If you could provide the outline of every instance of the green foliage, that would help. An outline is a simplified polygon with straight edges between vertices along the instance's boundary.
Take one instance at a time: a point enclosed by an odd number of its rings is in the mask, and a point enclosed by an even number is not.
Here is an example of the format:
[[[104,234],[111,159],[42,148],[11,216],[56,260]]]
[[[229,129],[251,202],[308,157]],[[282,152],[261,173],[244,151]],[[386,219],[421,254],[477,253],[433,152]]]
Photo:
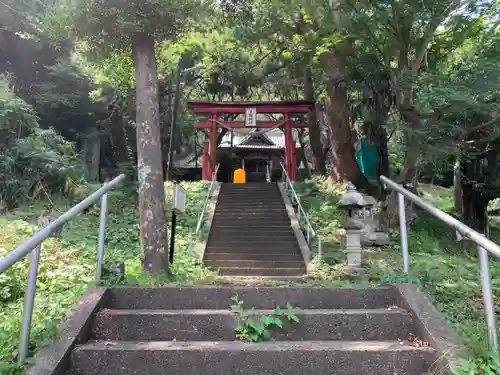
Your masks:
[[[297,311],[289,302],[283,307],[278,306],[270,313],[266,314],[258,313],[255,309],[247,310],[244,307],[244,301],[240,300],[237,294],[230,299],[234,304],[230,306],[231,311],[238,315],[238,323],[235,329],[238,338],[243,341],[257,342],[269,340],[271,337],[271,329],[276,328],[283,329],[286,321],[295,324],[299,323],[299,319],[297,316]]]
[[[9,207],[13,207],[27,199],[53,193],[69,193],[72,185],[70,181],[80,179],[83,173],[81,164],[74,145],[66,140],[52,129],[43,130],[39,128],[36,115],[31,107],[13,93],[9,88],[6,80],[0,79],[0,199],[4,200]]]
[[[48,10],[45,24],[48,31],[56,39],[62,36],[66,36],[72,33],[80,39],[85,40],[87,46],[92,50],[102,51],[106,55],[117,49],[129,49],[132,35],[139,33],[145,33],[158,38],[176,38],[180,32],[191,25],[191,17],[202,14],[207,2],[194,0],[186,1],[158,0],[137,1],[123,0],[56,0],[54,6]]]
[[[493,355],[486,358],[477,358],[473,360],[469,361],[462,360],[459,368],[452,369],[453,374],[458,375],[495,375],[500,373],[500,356],[493,356]]]

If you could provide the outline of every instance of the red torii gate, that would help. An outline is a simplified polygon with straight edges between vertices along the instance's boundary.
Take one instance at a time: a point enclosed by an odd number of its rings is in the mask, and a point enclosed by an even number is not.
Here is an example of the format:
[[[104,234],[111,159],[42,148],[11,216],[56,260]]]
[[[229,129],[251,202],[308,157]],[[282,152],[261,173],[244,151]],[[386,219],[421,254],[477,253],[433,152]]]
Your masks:
[[[312,110],[314,103],[313,101],[298,100],[299,101],[255,102],[223,102],[201,101],[188,101],[188,107],[194,113],[198,115],[205,115],[210,117],[209,119],[196,122],[194,127],[198,129],[210,129],[209,142],[204,144],[202,170],[202,180],[211,180],[216,167],[217,139],[218,128],[280,128],[284,131],[285,149],[285,161],[286,171],[289,177],[292,181],[296,179],[297,170],[296,165],[296,148],[292,133],[292,128],[306,128],[307,124],[294,121],[291,117],[292,114],[305,114]],[[284,119],[276,121],[257,121],[256,119],[258,114],[282,114]],[[222,121],[220,119],[222,115],[238,115],[245,114],[245,120]]]

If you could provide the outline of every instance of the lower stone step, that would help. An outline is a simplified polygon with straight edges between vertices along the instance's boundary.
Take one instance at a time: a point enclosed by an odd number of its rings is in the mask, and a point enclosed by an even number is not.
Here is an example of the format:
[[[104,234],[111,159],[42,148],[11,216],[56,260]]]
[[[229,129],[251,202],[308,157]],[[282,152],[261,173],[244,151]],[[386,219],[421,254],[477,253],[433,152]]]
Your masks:
[[[401,297],[397,289],[393,287],[380,287],[367,289],[300,286],[294,287],[285,286],[277,287],[246,287],[242,286],[222,287],[190,287],[166,286],[161,288],[141,287],[116,287],[109,290],[109,298],[107,307],[114,309],[225,309],[231,304],[231,298],[237,294],[245,303],[258,309],[272,309],[279,305],[283,305],[289,302],[295,306],[304,309],[360,309],[388,308],[394,305],[402,305]]]
[[[296,238],[291,235],[290,237],[286,238],[263,238],[256,236],[252,238],[245,239],[239,238],[225,238],[217,236],[209,236],[208,242],[208,246],[228,246],[236,248],[245,247],[263,248],[285,247],[290,248],[294,248],[298,247]]]
[[[245,268],[245,267],[250,268],[304,268],[305,266],[304,262],[299,260],[295,260],[289,261],[285,260],[281,260],[279,256],[275,256],[272,260],[251,260],[239,259],[239,256],[233,256],[231,260],[205,260],[205,265],[214,268],[236,267]]]
[[[205,253],[205,254],[214,253],[231,253],[235,254],[239,253],[266,254],[276,254],[295,255],[300,254],[299,246],[295,243],[290,243],[286,244],[280,243],[276,244],[270,243],[264,243],[266,244],[251,242],[252,243],[244,242],[232,242],[224,240],[218,241],[217,242],[209,240]]]
[[[307,375],[421,375],[425,373],[436,358],[435,351],[427,347],[415,347],[396,341],[371,341],[367,342],[345,341],[320,341],[247,343],[238,341],[228,342],[207,341],[203,342],[158,341],[148,342],[125,342],[108,341],[85,344],[75,348],[71,355],[71,375],[158,375],[171,374],[194,375]]]
[[[248,252],[250,253],[246,253],[238,252],[237,254],[230,252],[226,253],[218,252],[205,252],[205,260],[207,263],[213,261],[221,261],[238,259],[238,261],[272,261],[277,259],[281,261],[294,262],[303,262],[303,258],[298,252],[296,253],[282,254],[284,253],[263,253],[259,254]]]
[[[93,325],[93,337],[98,340],[145,341],[231,341],[237,339],[234,330],[238,321],[238,316],[229,310],[229,303],[226,310],[102,310],[96,315]],[[404,310],[373,309],[331,310],[308,309],[297,311],[298,324],[291,324],[284,319],[285,326],[281,329],[272,329],[272,340],[357,340],[361,341],[370,340],[405,340],[415,331],[412,317]],[[260,314],[270,314],[273,310],[255,310]]]
[[[301,268],[271,268],[263,267],[259,268],[255,267],[254,268],[240,267],[225,267],[217,268],[220,275],[225,276],[300,276],[306,274],[305,266]]]

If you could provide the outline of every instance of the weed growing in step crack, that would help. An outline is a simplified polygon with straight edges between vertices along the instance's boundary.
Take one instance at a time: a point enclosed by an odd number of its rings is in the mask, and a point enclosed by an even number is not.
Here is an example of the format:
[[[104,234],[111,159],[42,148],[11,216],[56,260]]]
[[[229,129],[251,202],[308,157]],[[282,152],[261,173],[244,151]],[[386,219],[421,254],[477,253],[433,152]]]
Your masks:
[[[272,313],[266,314],[260,314],[253,308],[249,310],[245,309],[243,300],[242,302],[237,294],[230,299],[234,303],[230,307],[231,311],[238,315],[238,325],[234,328],[238,338],[243,341],[258,342],[269,340],[271,337],[271,328],[283,329],[286,321],[295,324],[299,323],[299,319],[297,316],[297,309],[292,306],[288,301],[284,307],[277,306]]]

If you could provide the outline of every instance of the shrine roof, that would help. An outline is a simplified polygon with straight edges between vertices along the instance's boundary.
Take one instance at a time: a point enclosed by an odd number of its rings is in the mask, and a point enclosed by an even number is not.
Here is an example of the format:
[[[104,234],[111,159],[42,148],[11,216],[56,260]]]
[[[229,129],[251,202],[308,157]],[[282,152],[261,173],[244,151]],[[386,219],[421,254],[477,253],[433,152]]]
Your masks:
[[[195,113],[200,114],[223,113],[245,113],[246,108],[256,108],[257,113],[307,113],[315,103],[314,101],[301,100],[289,101],[265,101],[255,102],[251,101],[239,102],[225,102],[203,101],[192,100],[187,103],[189,108]]]
[[[281,150],[285,148],[284,133],[278,129],[274,129],[258,134],[252,134],[256,133],[255,129],[244,129],[247,131],[239,132],[234,132],[232,135],[230,131],[224,135],[218,148],[231,148],[231,143],[234,148],[263,149],[277,149]],[[296,147],[300,148],[301,146],[299,141],[296,142]],[[262,142],[250,142],[253,140],[258,140],[262,139]],[[233,141],[231,142],[231,137],[233,137]]]

